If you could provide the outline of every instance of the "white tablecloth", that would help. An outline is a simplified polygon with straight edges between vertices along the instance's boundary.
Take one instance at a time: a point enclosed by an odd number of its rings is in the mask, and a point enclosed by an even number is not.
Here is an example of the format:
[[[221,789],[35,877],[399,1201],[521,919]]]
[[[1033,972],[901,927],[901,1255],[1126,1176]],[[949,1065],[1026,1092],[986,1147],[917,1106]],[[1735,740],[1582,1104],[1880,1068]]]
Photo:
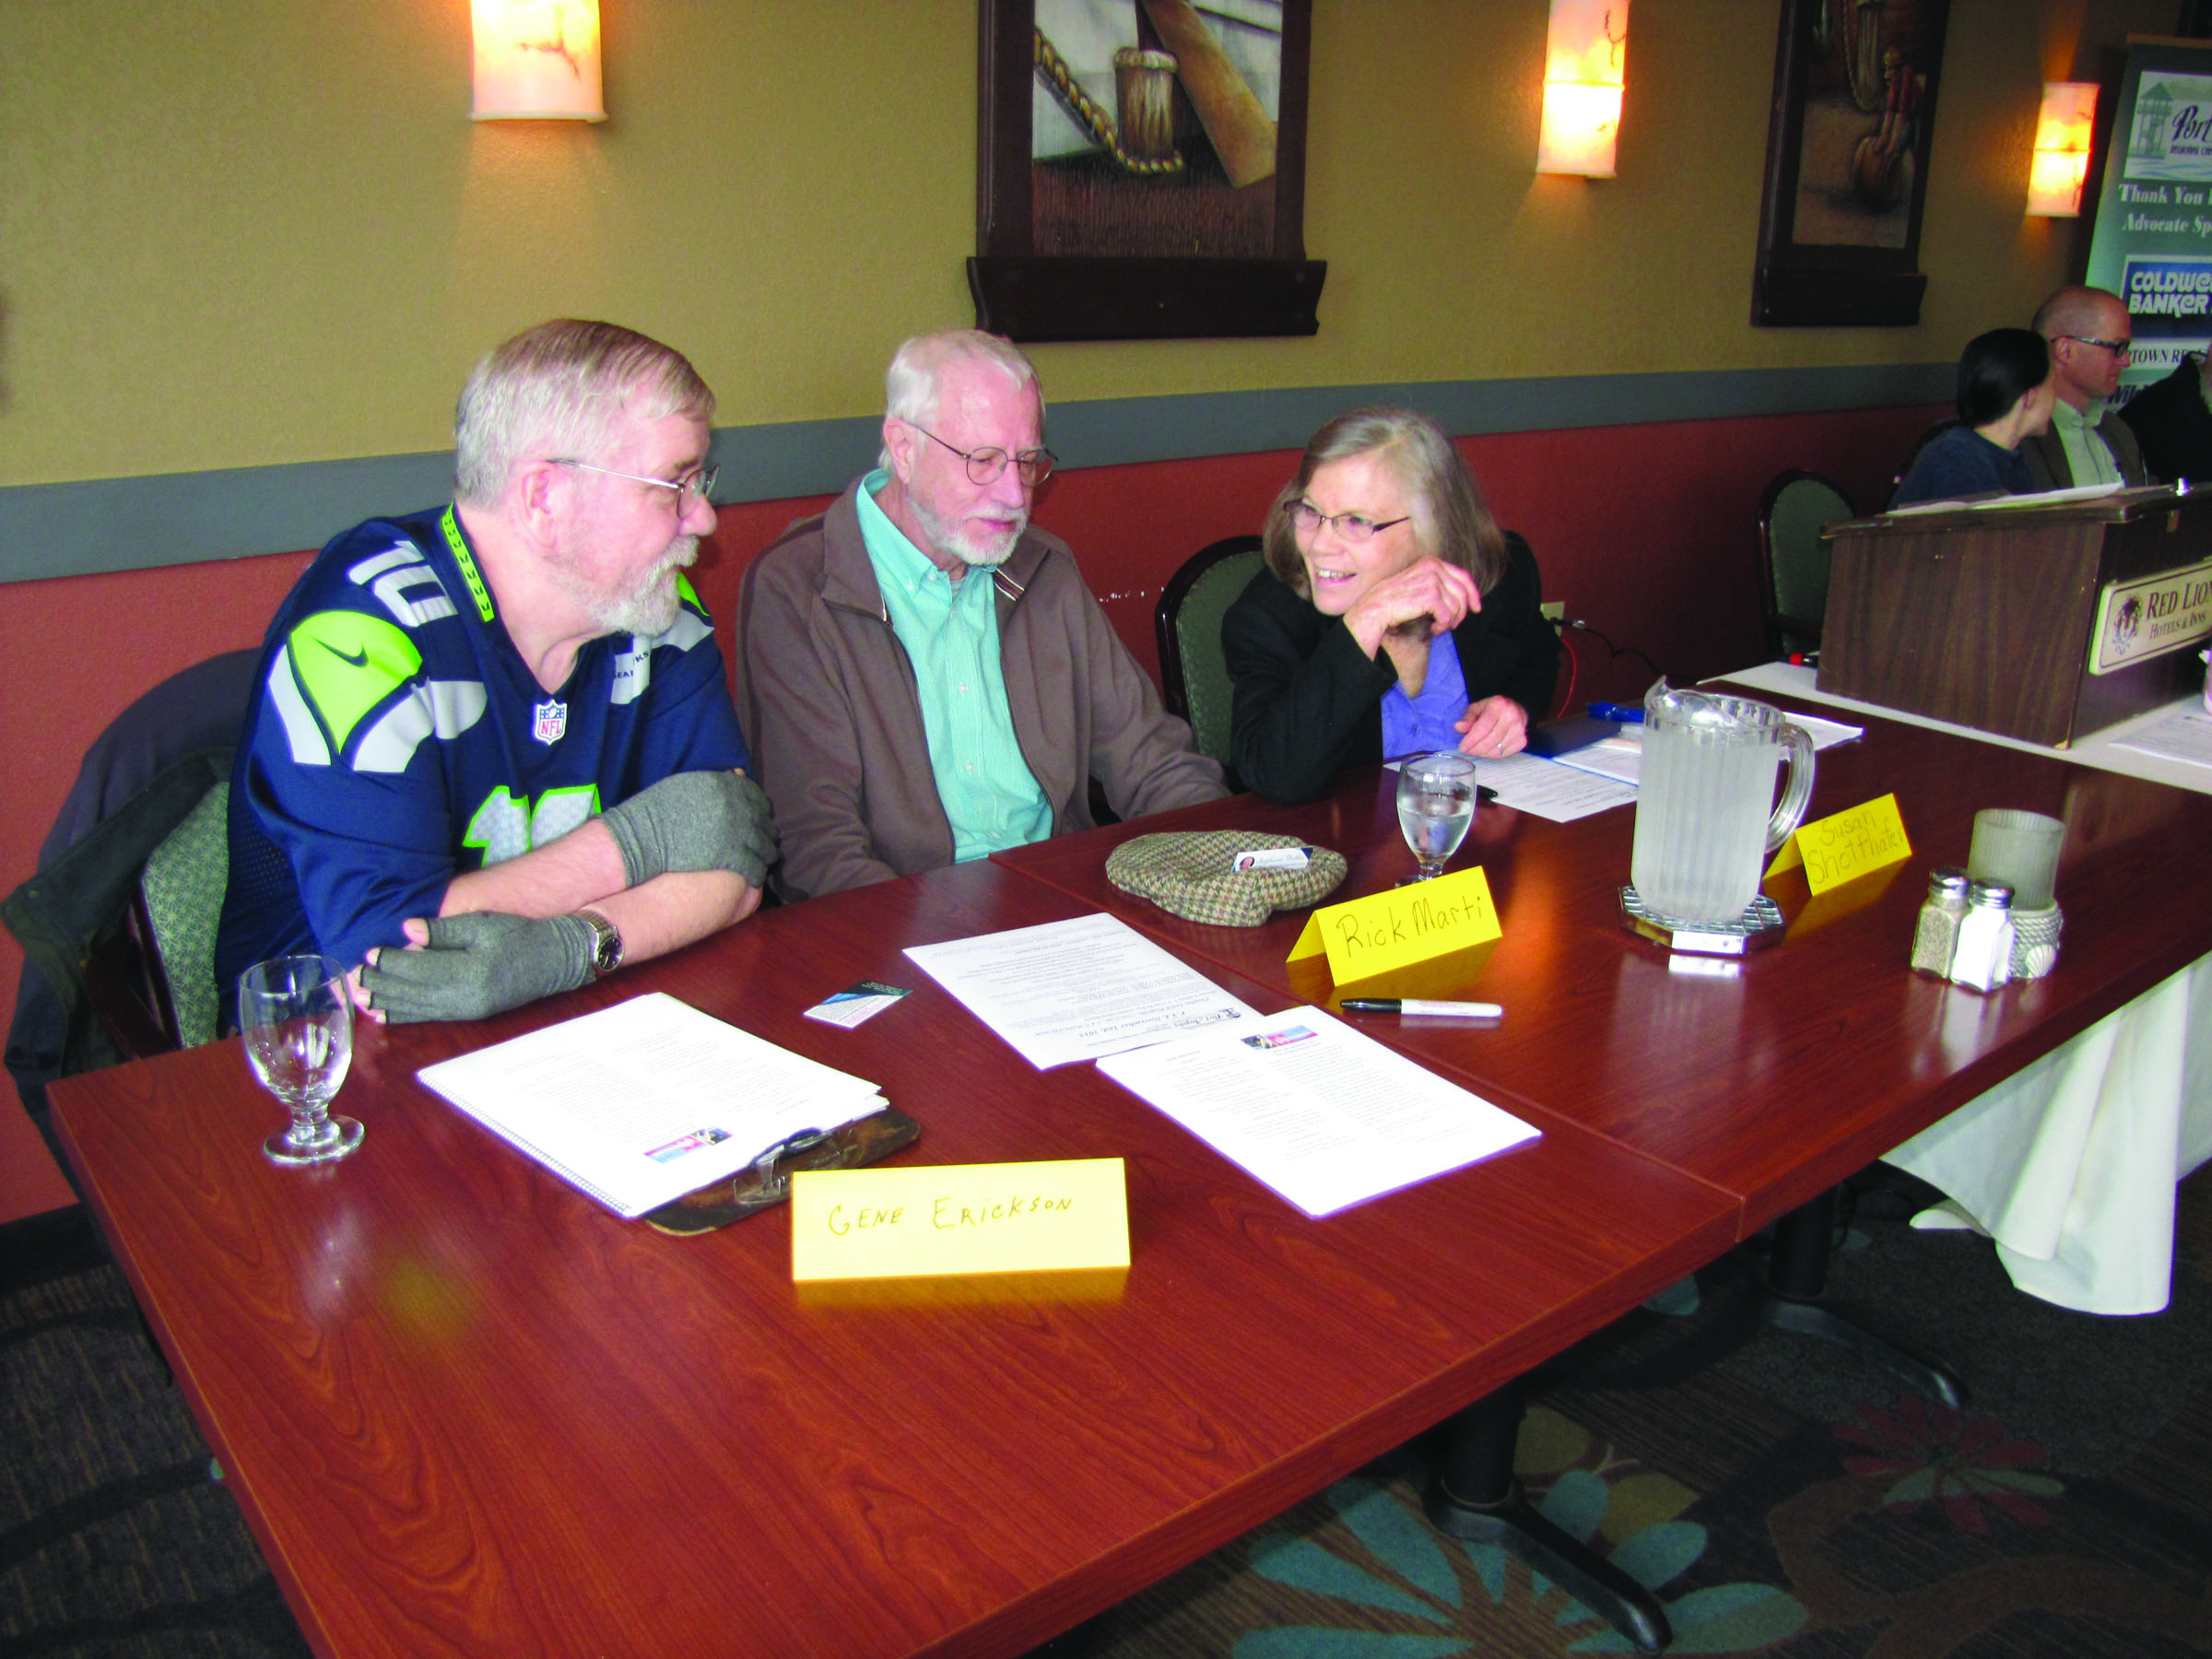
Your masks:
[[[2212,1156],[2212,958],[2206,958],[1889,1153],[1886,1160],[1939,1186],[1952,1201],[1942,1208],[1994,1238],[2001,1261],[2018,1288],[2059,1305],[2101,1314],[2142,1314],[2164,1310],[2171,1295],[2175,1185]],[[1818,691],[1813,669],[1771,664],[1724,677],[1764,694],[1880,716],[2203,793],[2212,793],[2212,769],[2120,747],[2122,740],[2195,700],[2183,701],[2092,734],[2067,750],[2053,748]],[[1959,990],[1960,1016],[1971,1020],[1978,997]]]
[[[2175,1184],[2212,1156],[2212,956],[2167,981],[1887,1155],[1887,1160],[1941,1188],[1968,1218],[1995,1240],[2001,1261],[2018,1288],[2062,1306],[2104,1314],[2143,1314],[2164,1310],[2171,1295]]]

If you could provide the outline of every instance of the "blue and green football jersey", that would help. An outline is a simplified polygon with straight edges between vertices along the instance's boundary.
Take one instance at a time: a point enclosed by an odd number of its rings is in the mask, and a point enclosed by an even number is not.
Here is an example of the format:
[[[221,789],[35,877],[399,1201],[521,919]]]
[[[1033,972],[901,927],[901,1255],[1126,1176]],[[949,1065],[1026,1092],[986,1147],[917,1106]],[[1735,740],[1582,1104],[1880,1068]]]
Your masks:
[[[659,636],[609,635],[585,643],[560,691],[548,697],[513,648],[453,508],[359,525],[324,547],[280,607],[265,641],[258,696],[242,733],[229,802],[230,876],[215,963],[220,986],[258,959],[318,948],[352,966],[372,947],[404,943],[403,920],[435,915],[451,879],[549,842],[602,809],[677,772],[742,767],[748,763],[711,620],[687,582],[675,625]]]

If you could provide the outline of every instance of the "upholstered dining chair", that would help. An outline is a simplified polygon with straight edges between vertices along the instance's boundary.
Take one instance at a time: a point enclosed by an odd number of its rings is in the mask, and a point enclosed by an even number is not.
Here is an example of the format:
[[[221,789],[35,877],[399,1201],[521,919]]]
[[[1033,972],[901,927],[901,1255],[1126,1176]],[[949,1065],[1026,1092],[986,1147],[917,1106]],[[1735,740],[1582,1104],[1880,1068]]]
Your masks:
[[[212,951],[228,864],[225,807],[232,754],[251,691],[257,652],[240,650],[203,662],[162,682],[119,714],[91,747],[39,856],[37,872],[0,903],[0,916],[25,949],[27,962],[7,1045],[7,1065],[34,1119],[43,1127],[43,1084],[58,1077],[206,1041],[214,1035],[218,994],[212,980]]]
[[[1219,641],[1222,616],[1262,566],[1261,536],[1242,534],[1214,542],[1188,559],[1167,583],[1156,608],[1155,618],[1164,702],[1169,712],[1190,722],[1198,749],[1230,768],[1231,684]]]
[[[1849,497],[1835,481],[1808,471],[1792,468],[1777,475],[1765,488],[1759,507],[1759,526],[1763,608],[1770,652],[1778,659],[1791,651],[1818,647],[1827,600],[1831,553],[1819,535],[1823,526],[1857,516]]]

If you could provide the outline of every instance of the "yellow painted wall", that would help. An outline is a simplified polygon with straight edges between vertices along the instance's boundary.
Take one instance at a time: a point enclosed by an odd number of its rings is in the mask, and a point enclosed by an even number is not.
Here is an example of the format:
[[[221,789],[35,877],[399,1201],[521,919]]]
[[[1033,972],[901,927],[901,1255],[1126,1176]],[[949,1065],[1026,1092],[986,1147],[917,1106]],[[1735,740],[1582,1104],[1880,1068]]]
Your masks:
[[[974,0],[604,0],[607,124],[471,124],[467,0],[6,0],[0,6],[0,486],[430,450],[448,444],[451,399],[473,358],[512,329],[559,312],[609,315],[681,345],[722,394],[724,425],[865,414],[878,406],[880,364],[904,333],[971,320],[960,260],[973,249]],[[1953,0],[1923,264],[1933,278],[1923,325],[1906,330],[1757,331],[1747,323],[1776,29],[1776,0],[1635,0],[1618,179],[1601,183],[1533,176],[1546,0],[1315,0],[1307,245],[1331,267],[1316,340],[1049,346],[1037,353],[1055,400],[1384,381],[1948,359],[1980,328],[2023,318],[2043,291],[2079,269],[2081,229],[2020,218],[2026,152],[2045,67],[2116,77],[2124,34],[2170,29],[2177,0]]]

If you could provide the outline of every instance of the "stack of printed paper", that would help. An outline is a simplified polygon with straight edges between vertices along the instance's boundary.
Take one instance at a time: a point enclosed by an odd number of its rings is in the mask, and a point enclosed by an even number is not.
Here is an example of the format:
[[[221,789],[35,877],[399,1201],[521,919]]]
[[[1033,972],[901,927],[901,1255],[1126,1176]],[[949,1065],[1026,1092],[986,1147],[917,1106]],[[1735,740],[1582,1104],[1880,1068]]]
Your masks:
[[[1536,1129],[1312,1006],[1101,1058],[1098,1066],[1312,1216],[1318,1217],[1465,1165],[1537,1137]]]
[[[710,1017],[664,994],[652,994],[421,1070],[420,1080],[506,1140],[626,1218],[634,1218],[744,1169],[766,1149],[807,1130],[830,1130],[886,1107],[876,1085],[830,1068]]]

